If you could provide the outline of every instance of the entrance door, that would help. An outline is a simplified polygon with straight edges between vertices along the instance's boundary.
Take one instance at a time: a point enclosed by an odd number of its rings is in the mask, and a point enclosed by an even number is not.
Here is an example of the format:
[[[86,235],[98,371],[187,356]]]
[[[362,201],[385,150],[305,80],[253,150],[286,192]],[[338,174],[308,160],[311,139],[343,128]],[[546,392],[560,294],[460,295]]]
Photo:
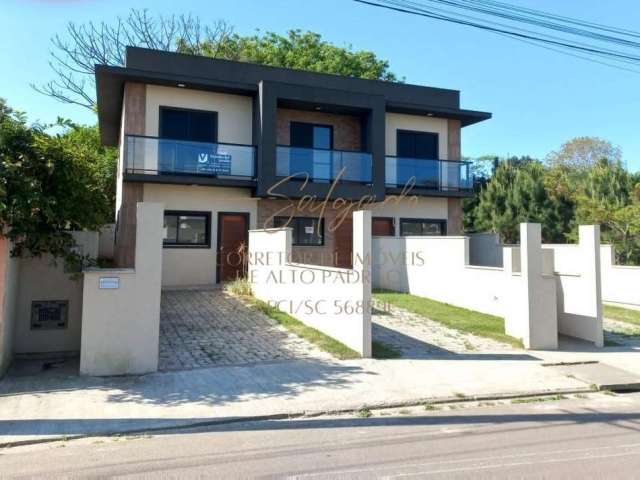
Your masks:
[[[291,122],[290,127],[290,147],[300,147],[294,150],[295,163],[291,165],[291,169],[292,173],[306,172],[315,181],[330,181],[332,178],[332,157],[331,150],[333,147],[333,127],[330,125],[319,125],[301,122]]]
[[[353,233],[352,218],[350,217],[345,219],[334,232],[334,252],[335,266],[341,268],[352,268]]]
[[[249,213],[218,213],[218,240],[217,263],[217,281],[222,282],[231,281],[245,276],[246,272],[246,256],[248,249]]]

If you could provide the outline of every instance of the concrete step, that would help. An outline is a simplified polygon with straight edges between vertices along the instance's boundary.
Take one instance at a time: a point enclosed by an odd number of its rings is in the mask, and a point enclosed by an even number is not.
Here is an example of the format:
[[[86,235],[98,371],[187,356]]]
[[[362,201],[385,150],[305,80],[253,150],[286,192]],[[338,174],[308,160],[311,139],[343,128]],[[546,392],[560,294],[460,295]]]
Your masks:
[[[546,367],[554,370],[581,381],[589,385],[595,385],[602,390],[609,390],[618,392],[627,391],[640,391],[640,376],[622,369],[599,362],[582,362],[573,364],[547,364]]]

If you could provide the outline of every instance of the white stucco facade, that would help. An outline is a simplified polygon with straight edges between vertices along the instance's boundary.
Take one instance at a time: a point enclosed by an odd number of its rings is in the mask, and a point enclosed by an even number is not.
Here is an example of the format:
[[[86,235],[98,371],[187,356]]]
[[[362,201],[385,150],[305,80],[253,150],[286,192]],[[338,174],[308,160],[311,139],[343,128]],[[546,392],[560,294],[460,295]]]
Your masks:
[[[222,212],[245,213],[249,214],[249,228],[256,228],[257,210],[258,199],[251,197],[250,189],[222,187],[153,184],[147,183],[144,187],[143,197],[145,202],[161,202],[166,210],[207,212],[211,214],[211,246],[204,248],[163,248],[162,253],[162,287],[199,286],[212,285],[216,283],[216,258],[218,234],[218,214]]]
[[[161,106],[200,110],[214,111],[218,113],[218,142],[223,143],[233,143],[247,145],[252,145],[252,98],[248,96],[211,92],[183,88],[169,87],[148,84],[146,88],[146,101],[145,132],[147,136],[157,137],[159,132],[159,110]]]
[[[386,150],[386,155],[395,156],[397,152],[396,148],[397,144],[397,130],[405,130],[434,133],[438,133],[439,158],[444,160],[448,159],[448,124],[447,119],[442,118],[386,112],[386,118],[385,142]]]
[[[82,311],[82,328],[80,358],[80,374],[101,376],[148,373],[156,371],[158,366],[161,287],[163,205],[156,203],[137,203],[136,260],[134,269],[93,269],[84,271]]]
[[[248,277],[254,296],[288,313],[308,325],[338,340],[365,357],[371,356],[371,284],[370,279],[371,219],[370,212],[360,211],[354,213],[353,223],[354,269],[348,269],[299,264],[289,262],[292,240],[290,228],[279,229],[253,230],[250,234]]]
[[[604,302],[615,304],[619,304],[619,306],[635,309],[640,309],[640,266],[626,265],[617,265],[615,261],[615,251],[613,245],[601,245],[601,252],[602,295]]]

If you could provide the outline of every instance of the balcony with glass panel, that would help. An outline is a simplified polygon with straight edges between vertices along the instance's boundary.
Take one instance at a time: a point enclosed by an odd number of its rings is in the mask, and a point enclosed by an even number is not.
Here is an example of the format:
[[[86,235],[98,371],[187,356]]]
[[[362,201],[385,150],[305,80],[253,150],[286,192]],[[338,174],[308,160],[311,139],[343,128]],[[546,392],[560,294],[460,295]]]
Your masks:
[[[222,143],[210,143],[131,135],[126,135],[124,139],[124,172],[128,174],[157,176],[166,175],[178,175],[248,180],[253,180],[255,176],[256,151],[254,146]]]
[[[413,189],[428,190],[447,192],[471,192],[473,188],[473,180],[470,168],[471,163],[466,161],[455,161],[387,156],[385,160],[385,183],[388,188],[403,188],[413,185]]]
[[[365,152],[283,146],[278,146],[276,153],[276,176],[303,180],[307,179],[312,182],[323,183],[329,183],[335,181],[368,184],[372,183],[372,154]]]

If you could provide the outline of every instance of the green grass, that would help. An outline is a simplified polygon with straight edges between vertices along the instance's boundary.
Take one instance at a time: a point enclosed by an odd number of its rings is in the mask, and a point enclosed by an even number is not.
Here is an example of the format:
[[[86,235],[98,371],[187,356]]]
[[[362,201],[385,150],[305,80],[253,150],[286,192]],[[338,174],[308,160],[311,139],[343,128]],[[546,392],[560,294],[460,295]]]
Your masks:
[[[249,296],[252,294],[251,289],[251,285],[247,279],[240,278],[235,280],[228,282],[224,284],[224,290],[228,293],[239,296]]]
[[[392,346],[379,341],[372,341],[372,348],[373,358],[380,359],[392,359],[401,357],[401,353],[399,350]]]
[[[386,302],[437,322],[456,330],[488,338],[518,347],[523,347],[522,341],[504,333],[504,319],[499,317],[470,310],[435,301],[430,299],[409,294],[384,290],[375,290],[374,295],[375,299]]]
[[[351,349],[342,343],[315,329],[306,325],[290,315],[281,311],[265,302],[251,297],[243,297],[249,305],[265,314],[296,335],[312,343],[322,350],[330,354],[339,359],[352,359],[361,357],[357,352]]]
[[[557,401],[567,399],[567,397],[563,395],[553,395],[551,396],[530,397],[524,398],[518,398],[511,401],[512,404],[520,404],[535,403],[553,401]]]
[[[607,318],[624,322],[637,326],[640,326],[640,310],[634,310],[616,306],[608,305],[603,305],[604,315]]]

